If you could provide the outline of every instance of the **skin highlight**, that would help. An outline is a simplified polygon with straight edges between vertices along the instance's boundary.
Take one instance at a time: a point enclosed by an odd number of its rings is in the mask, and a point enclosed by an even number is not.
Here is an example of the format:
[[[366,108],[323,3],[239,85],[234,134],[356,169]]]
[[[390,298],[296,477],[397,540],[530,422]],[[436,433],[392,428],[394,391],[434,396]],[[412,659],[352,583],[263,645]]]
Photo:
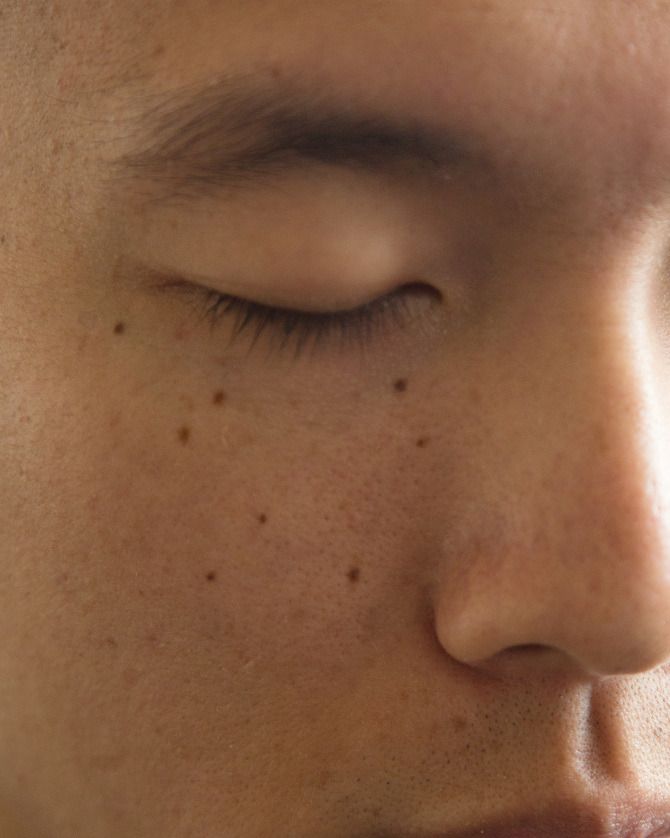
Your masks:
[[[0,20],[0,204],[0,533],[0,834],[9,838],[189,838],[374,838],[473,830],[484,820],[570,801],[588,804],[607,821],[621,796],[661,796],[670,778],[670,450],[670,306],[670,3],[622,0],[393,2],[389,0],[104,1],[4,3]],[[142,130],[165,102],[223,77],[325,92],[349,113],[369,111],[474,140],[477,154],[447,172],[403,162],[374,170],[291,159],[267,181],[165,201],[170,169],[158,185],[117,166],[148,145]],[[297,353],[290,327],[248,325],[237,335],[234,316],[207,323],[207,296],[192,285],[276,307],[325,313],[359,308],[388,293],[403,295],[402,312],[377,319],[367,335],[333,328]],[[183,147],[199,150],[197,133]]]

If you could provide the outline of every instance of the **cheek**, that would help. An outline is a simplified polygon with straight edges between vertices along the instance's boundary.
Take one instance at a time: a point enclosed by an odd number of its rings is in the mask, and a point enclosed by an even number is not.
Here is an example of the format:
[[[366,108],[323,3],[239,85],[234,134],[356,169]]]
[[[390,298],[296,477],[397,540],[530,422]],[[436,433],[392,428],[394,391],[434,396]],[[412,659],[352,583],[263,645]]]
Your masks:
[[[145,655],[160,656],[201,671],[217,666],[233,672],[250,663],[270,681],[293,674],[323,683],[324,672],[355,665],[355,656],[365,653],[362,641],[378,632],[383,606],[407,556],[405,536],[390,525],[400,499],[382,459],[355,437],[331,439],[303,430],[275,435],[260,428],[213,388],[206,394],[175,395],[162,401],[153,397],[124,406],[121,396],[72,417],[72,425],[58,429],[59,440],[69,437],[76,425],[79,442],[68,459],[67,474],[52,460],[45,465],[45,479],[57,488],[51,503],[54,519],[47,529],[58,533],[59,549],[40,570],[46,584],[53,584],[84,642],[133,649],[139,667]],[[277,416],[277,426],[291,425]]]

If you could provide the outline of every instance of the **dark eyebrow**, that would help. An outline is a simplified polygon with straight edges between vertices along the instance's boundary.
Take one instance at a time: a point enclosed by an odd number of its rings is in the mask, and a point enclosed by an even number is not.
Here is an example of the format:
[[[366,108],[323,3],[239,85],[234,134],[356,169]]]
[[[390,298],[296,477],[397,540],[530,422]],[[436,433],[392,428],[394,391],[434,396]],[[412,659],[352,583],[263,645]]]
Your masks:
[[[115,180],[127,178],[150,189],[157,200],[198,198],[229,190],[268,184],[274,176],[325,164],[351,170],[371,172],[389,171],[393,166],[410,164],[446,177],[458,165],[479,160],[480,154],[473,141],[439,128],[417,124],[408,118],[346,102],[303,84],[267,81],[260,85],[256,78],[222,76],[202,87],[181,89],[144,99],[127,119],[132,147],[110,163],[111,175]]]

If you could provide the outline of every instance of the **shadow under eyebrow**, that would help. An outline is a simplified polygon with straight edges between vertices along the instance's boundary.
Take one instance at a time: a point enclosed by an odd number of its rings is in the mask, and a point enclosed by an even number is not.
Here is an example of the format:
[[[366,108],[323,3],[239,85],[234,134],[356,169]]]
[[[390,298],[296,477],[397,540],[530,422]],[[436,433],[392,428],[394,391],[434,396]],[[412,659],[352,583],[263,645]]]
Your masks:
[[[152,190],[158,200],[206,198],[226,190],[250,188],[268,183],[275,176],[325,165],[367,172],[386,172],[399,165],[412,165],[446,178],[456,167],[467,162],[484,165],[479,143],[459,136],[458,132],[425,125],[377,109],[343,104],[322,91],[289,82],[261,82],[251,76],[220,76],[204,87],[191,87],[158,95],[130,119],[134,146],[109,164],[112,180],[128,180]]]

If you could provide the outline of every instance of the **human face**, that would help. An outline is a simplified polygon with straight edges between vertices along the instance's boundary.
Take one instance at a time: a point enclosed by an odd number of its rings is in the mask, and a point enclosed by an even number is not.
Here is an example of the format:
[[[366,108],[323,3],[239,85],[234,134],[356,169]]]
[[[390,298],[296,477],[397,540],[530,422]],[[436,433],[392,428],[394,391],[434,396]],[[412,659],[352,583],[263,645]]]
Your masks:
[[[277,0],[71,1],[7,8],[2,63],[0,282],[0,533],[0,805],[6,837],[54,838],[397,838],[477,834],[492,820],[582,807],[565,835],[616,835],[627,804],[658,799],[670,784],[670,450],[670,310],[670,7],[665,2],[496,0]],[[278,319],[266,306],[307,311]]]

